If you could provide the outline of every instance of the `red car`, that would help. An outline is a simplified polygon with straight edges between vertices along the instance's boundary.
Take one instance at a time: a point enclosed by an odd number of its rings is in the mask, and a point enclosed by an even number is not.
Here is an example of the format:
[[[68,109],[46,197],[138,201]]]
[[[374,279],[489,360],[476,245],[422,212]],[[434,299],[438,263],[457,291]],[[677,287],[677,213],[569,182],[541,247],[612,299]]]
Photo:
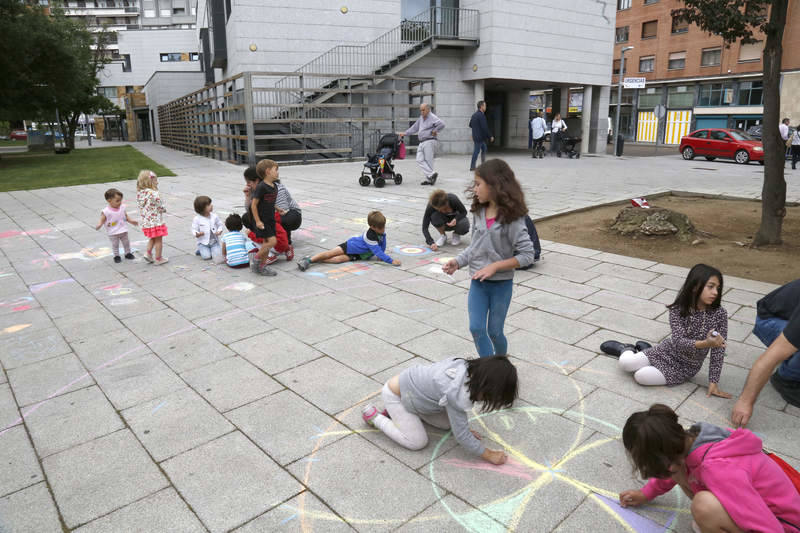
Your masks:
[[[707,160],[712,161],[718,158],[732,159],[741,164],[746,164],[750,161],[757,161],[763,165],[763,146],[761,141],[755,139],[743,131],[732,129],[699,129],[682,138],[679,149],[684,159],[691,160],[696,156],[704,156]]]
[[[14,130],[10,133],[9,138],[13,140],[27,140],[27,132],[24,130]]]

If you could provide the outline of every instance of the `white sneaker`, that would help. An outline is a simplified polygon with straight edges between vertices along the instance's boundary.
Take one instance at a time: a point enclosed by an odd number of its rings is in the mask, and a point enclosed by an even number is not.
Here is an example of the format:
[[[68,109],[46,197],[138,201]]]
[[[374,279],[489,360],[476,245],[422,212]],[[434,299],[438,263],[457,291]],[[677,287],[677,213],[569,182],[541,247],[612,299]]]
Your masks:
[[[439,247],[444,246],[446,243],[446,236],[445,234],[441,234],[435,241],[436,246]]]
[[[453,233],[450,241],[451,245],[457,246],[460,245],[461,241],[460,235]]]

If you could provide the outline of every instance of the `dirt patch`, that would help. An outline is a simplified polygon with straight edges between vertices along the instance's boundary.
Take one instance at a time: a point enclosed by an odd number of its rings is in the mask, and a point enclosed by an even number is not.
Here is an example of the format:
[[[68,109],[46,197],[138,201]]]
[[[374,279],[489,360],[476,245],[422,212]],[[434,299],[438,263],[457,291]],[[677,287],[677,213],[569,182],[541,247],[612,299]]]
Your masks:
[[[675,236],[623,236],[612,230],[611,226],[618,214],[628,203],[622,203],[559,216],[535,223],[541,238],[558,242],[685,267],[702,262],[715,266],[725,274],[780,284],[796,279],[800,274],[800,207],[788,207],[782,234],[784,244],[780,246],[766,246],[755,249],[748,246],[760,224],[761,204],[755,201],[714,199],[698,197],[665,196],[649,200],[650,204],[686,214],[694,225],[702,242],[694,245]]]

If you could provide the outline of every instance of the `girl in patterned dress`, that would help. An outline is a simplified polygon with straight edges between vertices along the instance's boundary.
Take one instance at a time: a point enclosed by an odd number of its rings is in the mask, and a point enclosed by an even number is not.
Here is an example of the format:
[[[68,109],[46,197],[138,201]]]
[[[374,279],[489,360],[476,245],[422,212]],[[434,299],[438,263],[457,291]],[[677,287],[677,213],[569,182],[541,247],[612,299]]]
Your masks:
[[[718,386],[725,352],[727,332],[727,311],[720,305],[723,288],[723,277],[719,270],[704,264],[697,264],[691,270],[674,303],[668,306],[671,335],[659,344],[636,353],[629,349],[620,354],[619,365],[624,371],[634,373],[634,378],[640,385],[675,385],[688,381],[699,372],[710,349],[709,381],[707,396],[714,395],[729,399],[731,395],[720,390]]]
[[[163,220],[163,215],[166,211],[163,201],[160,197],[158,190],[158,180],[156,174],[149,170],[143,170],[138,174],[137,187],[137,201],[141,219],[141,227],[144,234],[148,239],[147,249],[144,258],[147,262],[159,265],[166,263],[168,259],[162,256],[163,237],[169,234]],[[155,247],[155,258],[151,255]]]

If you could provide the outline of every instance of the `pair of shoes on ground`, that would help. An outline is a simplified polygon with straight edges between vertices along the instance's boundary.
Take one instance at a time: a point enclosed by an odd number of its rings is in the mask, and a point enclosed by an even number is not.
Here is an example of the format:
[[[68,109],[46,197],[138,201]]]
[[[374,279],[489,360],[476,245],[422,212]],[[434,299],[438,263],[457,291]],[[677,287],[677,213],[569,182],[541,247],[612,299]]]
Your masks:
[[[627,344],[612,340],[602,342],[600,349],[603,353],[615,357],[619,357],[623,353],[627,351],[640,352],[652,346],[652,345],[644,341],[638,341],[634,344]]]
[[[433,186],[435,183],[438,177],[438,173],[434,172],[432,175],[421,182],[421,185],[429,185]]]
[[[445,245],[447,241],[447,237],[446,234],[442,234],[434,241],[437,247],[441,247]],[[451,244],[456,246],[461,244],[461,240],[460,235],[453,233],[450,240]]]
[[[271,249],[267,257],[264,262],[267,266],[277,262],[281,254],[274,249]],[[292,245],[290,245],[287,251],[282,253],[286,256],[287,261],[290,261],[294,259],[294,250]]]
[[[305,256],[297,263],[299,270],[303,272],[307,270],[312,263],[311,264],[311,259],[309,256]]]
[[[259,275],[270,276],[276,276],[277,272],[268,266],[268,262],[259,260],[255,251],[251,251],[249,261],[250,259],[250,268],[251,272]]]
[[[154,259],[151,254],[147,253],[143,256],[146,262],[157,265],[161,265],[166,263],[170,260],[169,259],[165,257],[159,257]]]
[[[375,405],[368,403],[362,409],[362,419],[369,425],[375,427],[375,419],[378,415],[382,415],[388,418],[392,418],[389,415],[387,410],[379,411]]]
[[[135,258],[134,254],[129,252],[124,255],[125,259],[133,260]],[[113,259],[115,263],[121,263],[122,259],[119,255],[115,255]]]

